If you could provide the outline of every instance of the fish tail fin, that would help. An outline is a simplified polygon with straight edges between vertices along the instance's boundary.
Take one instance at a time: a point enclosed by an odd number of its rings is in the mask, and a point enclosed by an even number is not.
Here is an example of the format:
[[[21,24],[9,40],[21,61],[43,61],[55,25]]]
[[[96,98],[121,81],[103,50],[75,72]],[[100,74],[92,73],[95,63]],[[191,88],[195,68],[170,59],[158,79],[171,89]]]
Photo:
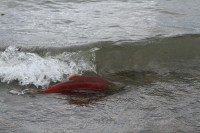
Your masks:
[[[31,91],[30,94],[39,94],[43,91],[40,90],[37,90],[35,89]]]

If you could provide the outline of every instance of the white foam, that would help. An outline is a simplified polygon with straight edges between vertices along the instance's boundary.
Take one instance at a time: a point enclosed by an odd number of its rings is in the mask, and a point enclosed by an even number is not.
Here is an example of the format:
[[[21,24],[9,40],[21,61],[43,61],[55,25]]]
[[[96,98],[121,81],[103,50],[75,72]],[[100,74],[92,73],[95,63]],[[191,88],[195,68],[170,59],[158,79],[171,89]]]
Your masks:
[[[32,84],[38,87],[39,86],[43,86],[48,85],[51,81],[54,82],[63,80],[63,76],[64,74],[68,75],[69,74],[80,73],[83,71],[87,70],[91,71],[95,71],[95,66],[92,61],[94,60],[92,54],[90,53],[91,57],[85,58],[82,54],[87,54],[88,50],[87,52],[71,53],[64,52],[59,55],[55,56],[48,56],[42,57],[35,53],[26,52],[22,52],[17,49],[16,47],[11,47],[10,45],[4,52],[0,52],[0,78],[2,82],[6,82],[9,83],[15,80],[19,81],[20,86],[21,85],[25,85]]]

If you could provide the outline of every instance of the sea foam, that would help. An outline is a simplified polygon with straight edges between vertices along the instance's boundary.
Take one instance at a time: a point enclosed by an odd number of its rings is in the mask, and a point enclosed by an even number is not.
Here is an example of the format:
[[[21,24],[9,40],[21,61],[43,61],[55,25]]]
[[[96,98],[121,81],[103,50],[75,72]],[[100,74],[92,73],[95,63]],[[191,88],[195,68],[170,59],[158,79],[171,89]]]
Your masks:
[[[32,84],[38,87],[41,86],[45,86],[52,82],[60,81],[64,79],[63,75],[67,75],[77,73],[82,73],[82,71],[95,71],[95,65],[93,64],[94,58],[93,60],[94,56],[91,52],[92,51],[83,52],[81,51],[77,53],[73,52],[64,52],[58,55],[54,56],[47,56],[43,57],[35,53],[20,51],[18,48],[10,46],[5,51],[1,52],[0,53],[0,78],[2,82],[6,82],[9,83],[13,81],[18,81],[20,85],[25,85]],[[90,54],[90,57],[84,58],[85,53],[88,57]],[[86,52],[90,52],[88,55]]]

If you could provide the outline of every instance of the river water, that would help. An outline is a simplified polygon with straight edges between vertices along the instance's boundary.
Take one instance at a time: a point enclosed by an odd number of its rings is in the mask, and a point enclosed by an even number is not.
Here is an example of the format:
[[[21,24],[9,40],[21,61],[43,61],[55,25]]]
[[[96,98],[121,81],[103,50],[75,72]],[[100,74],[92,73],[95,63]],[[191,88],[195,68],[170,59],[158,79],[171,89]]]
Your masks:
[[[84,0],[1,0],[0,5],[0,101],[0,133],[75,133],[161,133],[200,133],[200,128],[200,11],[200,0],[194,0],[191,1],[185,0]],[[96,94],[84,96],[76,96],[52,94],[50,95],[29,95],[20,93],[25,89],[41,89],[51,84],[65,80],[71,74],[98,75],[118,84],[122,84],[124,86],[122,90],[113,94],[108,95]],[[80,99],[91,102],[79,103]]]

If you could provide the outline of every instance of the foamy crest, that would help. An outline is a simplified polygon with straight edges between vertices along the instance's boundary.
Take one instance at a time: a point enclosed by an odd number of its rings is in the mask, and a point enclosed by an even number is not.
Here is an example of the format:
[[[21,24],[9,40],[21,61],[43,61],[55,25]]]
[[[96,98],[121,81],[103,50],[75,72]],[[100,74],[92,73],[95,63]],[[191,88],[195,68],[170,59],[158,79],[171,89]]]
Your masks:
[[[15,47],[8,47],[4,52],[0,52],[0,78],[2,82],[6,82],[8,83],[16,80],[19,81],[20,86],[21,85],[25,85],[32,84],[38,87],[39,86],[43,86],[48,85],[52,80],[52,82],[61,81],[63,78],[64,73],[65,75],[69,74],[80,73],[83,71],[87,70],[91,71],[95,71],[95,66],[92,61],[93,61],[93,57],[91,53],[90,52],[91,58],[86,58],[81,54],[85,54],[88,52],[73,53],[69,53],[65,52],[60,54],[61,55],[54,56],[50,56],[42,57],[34,53],[24,52],[20,51]]]

